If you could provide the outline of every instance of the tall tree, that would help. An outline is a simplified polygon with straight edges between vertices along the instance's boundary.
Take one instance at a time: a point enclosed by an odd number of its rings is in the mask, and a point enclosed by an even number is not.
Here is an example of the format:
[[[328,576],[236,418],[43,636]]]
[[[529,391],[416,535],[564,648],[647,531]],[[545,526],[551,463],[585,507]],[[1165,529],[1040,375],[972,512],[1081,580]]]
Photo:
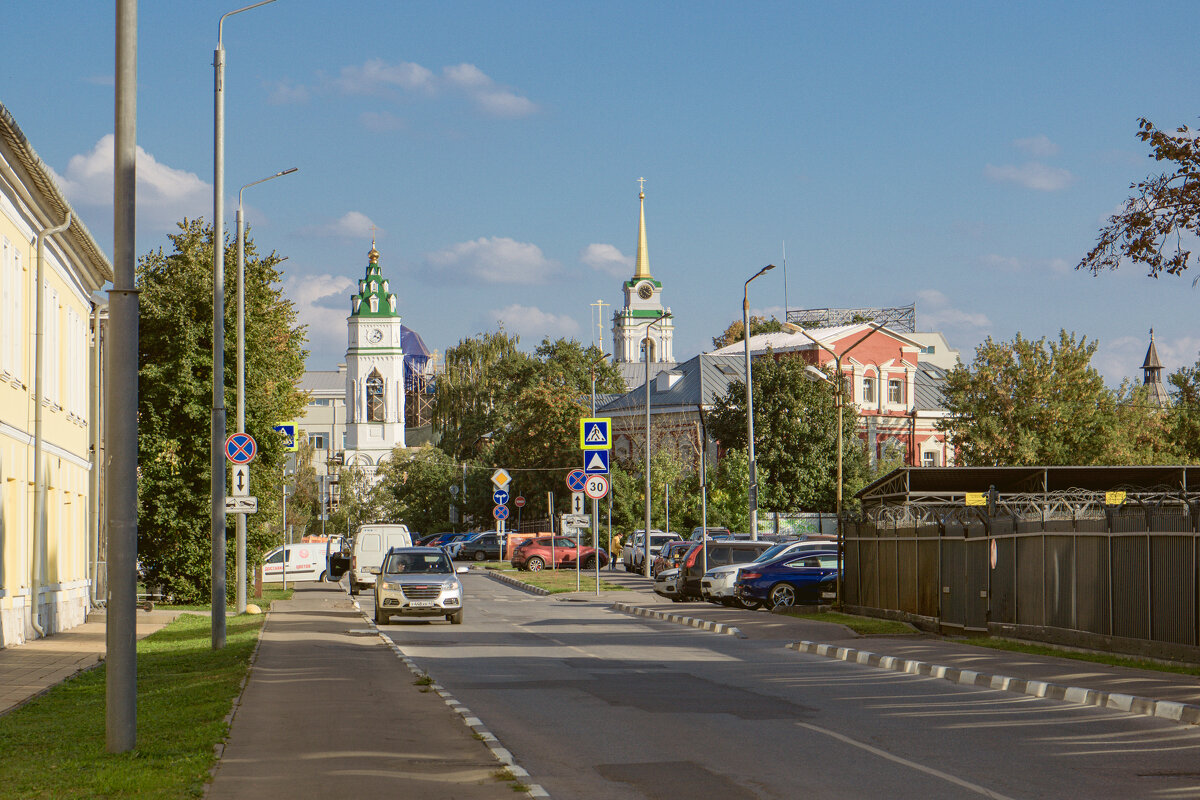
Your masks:
[[[482,442],[506,417],[512,403],[531,370],[528,356],[518,350],[519,338],[501,330],[462,340],[446,352],[444,371],[438,376],[433,411],[435,423],[441,433],[440,447],[455,458],[466,460],[478,454]]]
[[[1132,194],[1120,213],[1113,215],[1100,231],[1097,243],[1076,267],[1097,273],[1105,269],[1116,269],[1123,257],[1146,265],[1149,276],[1156,277],[1162,272],[1177,275],[1186,270],[1194,260],[1188,245],[1200,232],[1200,140],[1184,125],[1172,133],[1161,130],[1145,118],[1140,118],[1137,136],[1151,147],[1150,157],[1159,162],[1169,162],[1171,169],[1130,185]]]
[[[1167,377],[1173,401],[1167,415],[1168,434],[1170,441],[1174,442],[1179,456],[1185,463],[1200,463],[1200,359],[1192,366],[1184,366]]]
[[[717,349],[744,340],[744,325],[743,320],[739,319],[732,322],[721,335],[712,339],[714,348]],[[767,319],[763,317],[751,315],[750,320],[751,336],[764,333],[779,332],[783,330],[781,321],[774,317]]]
[[[754,361],[753,390],[755,445],[761,508],[779,512],[832,511],[836,506],[837,464],[837,418],[834,388],[827,383],[813,380],[806,372],[806,362],[794,356],[778,358],[769,353]],[[720,399],[711,417],[710,430],[723,446],[746,450],[747,434],[744,381],[730,384],[725,396]],[[847,406],[843,413],[843,480],[846,487],[861,483],[867,473],[864,452],[858,444],[854,407],[846,397]],[[844,383],[837,382],[838,390],[844,390]]]
[[[190,603],[204,600],[210,593],[210,418],[212,382],[212,228],[199,220],[183,220],[170,238],[173,251],[155,250],[140,258],[137,273],[141,312],[139,327],[139,555],[148,582]],[[251,473],[251,493],[273,496],[282,482],[283,444],[271,426],[299,415],[304,396],[294,387],[303,372],[305,331],[297,323],[295,308],[282,296],[278,254],[259,255],[252,238],[245,242],[246,308],[246,429],[260,445]],[[278,541],[278,531],[263,514],[248,516],[248,561],[255,564],[264,549]],[[225,337],[225,402],[232,424],[235,403],[236,336]],[[225,312],[225,330],[236,331],[236,296],[229,292]],[[226,246],[226,274],[236,274],[236,248]],[[226,581],[232,595],[236,588],[232,579]],[[227,562],[231,575],[235,566],[231,557]]]
[[[427,534],[451,530],[450,507],[455,499],[449,488],[457,486],[461,474],[458,464],[449,456],[435,447],[424,447],[411,450],[396,450],[380,469],[380,481],[372,491],[381,521],[406,524],[415,533]]]

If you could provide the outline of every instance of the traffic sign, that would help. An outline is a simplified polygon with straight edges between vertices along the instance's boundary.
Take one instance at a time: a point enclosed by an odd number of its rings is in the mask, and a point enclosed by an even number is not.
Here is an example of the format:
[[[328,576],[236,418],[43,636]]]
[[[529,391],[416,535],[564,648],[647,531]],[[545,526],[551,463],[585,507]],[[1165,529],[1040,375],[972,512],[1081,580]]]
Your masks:
[[[611,437],[611,420],[607,418],[581,418],[580,423],[580,448],[584,450],[608,450],[612,448]]]
[[[525,504],[525,498],[522,496],[517,496],[514,501],[514,505],[518,508],[522,508]]]
[[[496,505],[493,511],[493,515],[496,520],[502,521],[507,519],[509,515],[509,511],[506,505]]]
[[[498,505],[503,505],[507,503],[509,498],[509,493],[502,489],[496,489],[493,493],[493,501]]]
[[[244,497],[249,496],[249,482],[250,468],[248,464],[235,464],[233,468],[233,474],[232,495],[239,497]]]
[[[258,507],[257,497],[225,497],[225,514],[246,514],[257,513]]]
[[[235,464],[248,464],[256,457],[257,446],[253,437],[246,433],[236,433],[229,436],[225,442],[225,453],[228,460]]]
[[[298,451],[299,447],[296,437],[295,425],[291,424],[273,426],[273,430],[281,434],[284,438],[284,447],[285,451],[292,452]]]
[[[594,500],[598,500],[606,496],[609,490],[609,480],[603,475],[591,475],[585,485],[585,492],[588,497]]]
[[[585,513],[584,492],[574,492],[572,495],[572,514],[580,514]]]
[[[511,481],[511,475],[507,470],[500,468],[495,471],[492,476],[491,479],[494,485],[499,489],[505,489]]]
[[[565,514],[561,516],[562,524],[563,528],[582,528],[589,527],[591,523],[591,519],[590,515],[582,514]]]
[[[582,492],[586,481],[587,477],[583,470],[578,469],[570,471],[566,479],[568,488],[573,492]]]
[[[606,450],[585,451],[584,458],[584,472],[589,475],[609,473],[610,457],[610,451]]]

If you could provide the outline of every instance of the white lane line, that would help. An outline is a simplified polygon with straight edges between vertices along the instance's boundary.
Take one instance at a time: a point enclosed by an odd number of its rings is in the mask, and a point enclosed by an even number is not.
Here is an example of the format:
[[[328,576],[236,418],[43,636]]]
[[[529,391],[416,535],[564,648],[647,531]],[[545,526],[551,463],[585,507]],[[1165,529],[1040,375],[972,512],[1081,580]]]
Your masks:
[[[796,725],[820,734],[825,735],[883,758],[909,767],[941,779],[958,786],[994,800],[1014,800],[1009,797],[935,769],[892,754],[870,745],[856,740],[831,730],[808,723],[797,722]]]

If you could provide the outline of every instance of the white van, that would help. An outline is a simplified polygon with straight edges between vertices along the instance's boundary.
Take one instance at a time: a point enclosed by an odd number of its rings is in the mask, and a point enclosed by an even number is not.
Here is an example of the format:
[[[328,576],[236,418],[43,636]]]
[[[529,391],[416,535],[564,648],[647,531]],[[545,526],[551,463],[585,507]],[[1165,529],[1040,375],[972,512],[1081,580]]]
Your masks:
[[[383,558],[391,547],[412,547],[411,535],[405,524],[370,524],[361,526],[355,538],[350,568],[347,573],[350,595],[357,595],[360,589],[374,586],[376,578],[371,571],[373,567],[376,571],[382,566]]]
[[[327,566],[327,542],[319,543],[301,543],[287,545],[286,580],[291,581],[325,581]],[[267,553],[263,565],[263,579],[265,583],[284,581],[284,546],[279,546]]]

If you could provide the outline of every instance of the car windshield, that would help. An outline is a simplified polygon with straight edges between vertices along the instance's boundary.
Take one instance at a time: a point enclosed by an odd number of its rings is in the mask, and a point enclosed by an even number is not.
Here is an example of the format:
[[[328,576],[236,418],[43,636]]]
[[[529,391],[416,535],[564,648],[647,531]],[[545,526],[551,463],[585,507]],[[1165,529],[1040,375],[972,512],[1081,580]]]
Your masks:
[[[389,575],[412,574],[446,574],[454,572],[451,563],[444,553],[423,553],[403,552],[390,554],[386,561],[384,568],[384,574]]]

